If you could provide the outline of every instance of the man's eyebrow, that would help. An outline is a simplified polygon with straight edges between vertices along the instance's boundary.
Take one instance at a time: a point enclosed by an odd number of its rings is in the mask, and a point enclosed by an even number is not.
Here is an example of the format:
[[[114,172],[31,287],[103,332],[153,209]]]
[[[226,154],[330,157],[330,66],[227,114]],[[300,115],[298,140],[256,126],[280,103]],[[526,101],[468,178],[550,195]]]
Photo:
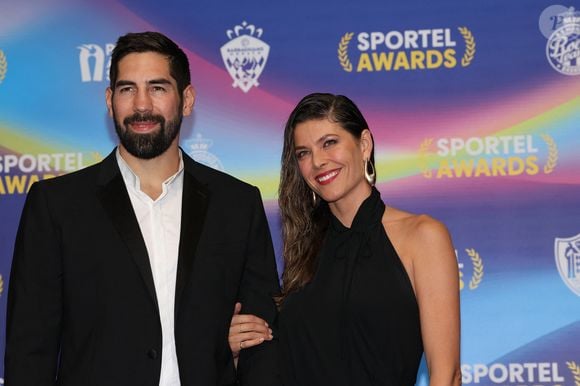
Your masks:
[[[153,79],[146,82],[148,85],[155,84],[172,84],[170,80],[165,78],[161,78],[157,79]],[[136,82],[128,80],[120,80],[116,82],[115,88],[126,86],[135,86]]]
[[[115,85],[115,88],[121,87],[123,86],[136,85],[136,83],[132,81],[124,80],[118,80]]]
[[[147,81],[147,84],[172,84],[170,80],[165,78],[160,78],[158,79],[154,79]]]

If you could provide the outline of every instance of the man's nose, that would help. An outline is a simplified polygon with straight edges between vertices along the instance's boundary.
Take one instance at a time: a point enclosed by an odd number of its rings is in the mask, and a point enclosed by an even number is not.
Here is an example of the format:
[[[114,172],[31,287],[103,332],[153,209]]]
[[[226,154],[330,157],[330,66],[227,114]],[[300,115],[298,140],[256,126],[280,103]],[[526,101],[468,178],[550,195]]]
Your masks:
[[[147,90],[139,90],[136,94],[134,101],[134,107],[135,111],[142,112],[151,111],[152,109],[152,100]]]

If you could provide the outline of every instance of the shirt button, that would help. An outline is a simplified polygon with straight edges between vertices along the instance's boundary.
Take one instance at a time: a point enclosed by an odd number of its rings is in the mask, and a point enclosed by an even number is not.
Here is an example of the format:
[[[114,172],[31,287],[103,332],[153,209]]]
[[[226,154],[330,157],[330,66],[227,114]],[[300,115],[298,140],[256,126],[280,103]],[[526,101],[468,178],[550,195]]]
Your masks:
[[[152,359],[156,359],[158,357],[158,353],[157,350],[153,349],[150,349],[147,353],[148,357]]]

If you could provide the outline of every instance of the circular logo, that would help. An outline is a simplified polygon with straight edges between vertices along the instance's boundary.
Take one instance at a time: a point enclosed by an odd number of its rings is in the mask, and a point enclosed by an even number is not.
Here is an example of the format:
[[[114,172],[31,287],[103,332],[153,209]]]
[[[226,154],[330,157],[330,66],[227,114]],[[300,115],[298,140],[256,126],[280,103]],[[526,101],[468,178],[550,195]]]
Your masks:
[[[560,5],[551,5],[544,9],[544,10],[541,14],[538,22],[540,31],[547,40],[553,32],[561,26],[562,22],[562,16],[568,9],[567,7]]]
[[[553,32],[548,40],[546,48],[546,52],[548,60],[554,69],[565,75],[580,75],[580,24],[575,23],[565,24],[565,25]]]
[[[207,151],[194,151],[190,153],[190,154],[196,161],[207,166],[217,170],[223,171],[224,169],[222,164],[218,157],[211,153]]]

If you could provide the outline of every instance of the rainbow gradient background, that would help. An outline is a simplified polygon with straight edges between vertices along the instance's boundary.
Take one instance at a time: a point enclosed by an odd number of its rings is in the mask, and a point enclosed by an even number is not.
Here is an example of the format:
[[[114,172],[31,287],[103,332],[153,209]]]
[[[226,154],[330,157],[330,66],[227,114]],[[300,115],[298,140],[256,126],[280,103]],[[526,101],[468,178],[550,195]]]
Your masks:
[[[288,114],[303,95],[317,91],[348,95],[358,105],[368,121],[375,140],[379,189],[386,204],[417,213],[427,213],[445,223],[452,234],[465,287],[461,290],[462,364],[556,363],[563,382],[541,382],[527,378],[524,383],[505,381],[502,385],[580,385],[570,363],[580,364],[580,298],[559,274],[554,244],[556,239],[580,236],[580,75],[565,75],[553,69],[546,56],[548,38],[541,31],[555,32],[545,16],[552,9],[580,8],[578,0],[562,3],[536,0],[491,0],[421,2],[347,1],[240,2],[121,0],[84,1],[48,0],[19,1],[9,0],[0,4],[0,76],[4,57],[4,72],[0,79],[0,155],[82,153],[85,167],[107,155],[117,142],[103,99],[108,80],[82,82],[79,58],[82,45],[93,44],[104,48],[126,32],[157,30],[174,39],[188,54],[197,98],[194,116],[183,121],[182,146],[187,153],[199,135],[209,146],[206,150],[223,165],[223,170],[261,189],[281,269],[277,191],[283,128]],[[344,34],[355,32],[347,53],[355,69],[359,54],[355,37],[362,32],[450,28],[459,61],[467,47],[458,27],[468,28],[475,42],[475,52],[468,67],[387,71],[345,72],[336,53]],[[532,136],[539,172],[511,176],[435,177],[442,158],[433,143],[442,138],[480,138],[518,135]],[[228,42],[226,31],[245,21],[264,30],[260,39],[271,47],[258,83],[246,93],[234,86],[220,53],[220,47]],[[0,189],[0,353],[4,348],[5,309],[12,249],[26,190],[8,192],[7,181],[27,173],[0,169],[4,190]],[[475,251],[483,265],[477,285],[472,289],[467,285],[475,276],[474,260],[467,250]],[[489,154],[474,157],[462,151],[448,162],[495,157]],[[487,376],[477,384],[499,385]],[[424,366],[417,384],[427,383]],[[507,154],[505,158],[531,155]],[[0,363],[0,385],[4,368]],[[433,145],[421,148],[430,139]]]

